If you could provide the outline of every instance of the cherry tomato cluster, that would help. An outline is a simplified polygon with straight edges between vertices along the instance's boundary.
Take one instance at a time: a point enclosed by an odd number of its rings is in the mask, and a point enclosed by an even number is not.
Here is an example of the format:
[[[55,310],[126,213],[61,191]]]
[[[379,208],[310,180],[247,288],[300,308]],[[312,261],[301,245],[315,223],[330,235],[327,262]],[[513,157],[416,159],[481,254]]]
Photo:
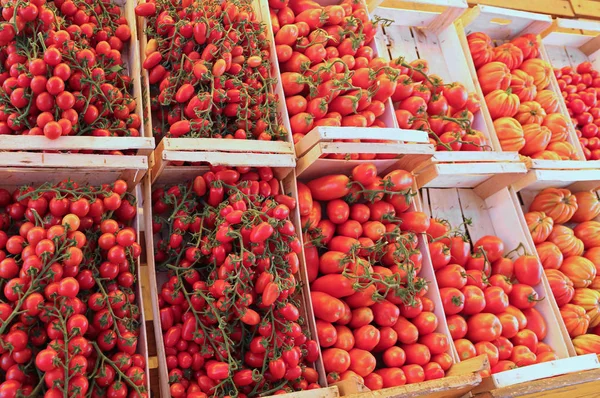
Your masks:
[[[600,107],[598,103],[598,98],[600,95],[600,76],[591,63],[586,61],[578,65],[575,69],[569,66],[558,69],[554,69],[554,74],[558,80],[558,84],[566,103],[572,122],[576,127],[576,131],[586,159],[589,160],[600,160]]]
[[[550,87],[552,76],[552,69],[549,63],[539,58],[540,52],[540,42],[534,34],[528,34],[515,38],[509,42],[494,43],[486,33],[476,32],[467,36],[470,52],[477,71],[477,75],[500,145],[504,151],[514,151],[534,159],[562,160],[577,159],[579,155],[569,138],[571,128],[567,116],[560,113],[558,94]]]
[[[419,234],[426,232],[429,226],[429,219],[424,213],[410,210],[414,178],[411,173],[403,170],[395,170],[382,177],[378,176],[376,165],[364,163],[353,168],[351,177],[344,175],[327,175],[305,183],[298,182],[299,208],[305,233],[305,257],[313,307],[324,366],[329,383],[356,377],[372,390],[441,378],[453,363],[449,350],[450,341],[446,335],[438,332],[438,319],[434,313],[434,302],[427,297],[427,281],[419,276],[422,266],[422,253],[419,249]]]
[[[135,114],[136,100],[131,94],[133,85],[120,55],[132,35],[121,9],[111,1],[58,0],[54,1],[28,0],[8,3],[3,6],[0,21],[0,58],[3,67],[0,73],[0,134],[43,135],[51,140],[70,135],[85,135],[101,137],[131,136],[139,138],[141,121],[139,115]]]
[[[548,188],[539,192],[529,206],[529,212],[524,215],[551,288],[567,330],[578,354],[600,353],[600,252],[600,201],[596,192],[592,191],[571,192],[567,189]]]
[[[362,1],[344,0],[335,5],[323,6],[312,0],[269,0],[270,16],[275,40],[277,56],[281,72],[281,80],[295,143],[316,126],[386,127],[380,117],[384,114],[388,100],[396,88],[397,71],[389,67],[388,61],[376,56],[372,46],[377,25],[370,21],[366,5]]]
[[[152,0],[138,5],[135,10],[137,15],[146,18],[148,41],[142,66],[148,70],[152,112],[156,119],[153,132],[155,136],[247,139],[270,140],[286,140],[287,133],[280,122],[276,106],[278,100],[272,91],[277,79],[271,78],[270,46],[266,36],[265,27],[257,18],[250,1],[192,1],[174,2],[166,0]]]
[[[401,73],[394,93],[391,97],[395,104],[395,114],[400,128],[423,130],[429,133],[431,143],[436,146],[436,150],[449,151],[478,151],[489,150],[489,146],[482,132],[472,128],[474,116],[480,109],[480,103],[475,93],[468,93],[465,87],[461,84],[456,82],[445,84],[440,76],[429,74],[429,68],[426,60],[418,59],[407,64],[401,57],[391,61],[390,66],[399,68]]]
[[[0,188],[0,278],[2,289],[0,296],[0,397],[30,396],[53,398],[68,396],[89,397],[147,397],[146,384],[145,358],[137,352],[140,313],[135,292],[137,260],[141,253],[136,231],[128,226],[136,213],[135,201],[127,191],[127,183],[119,179],[113,184],[100,187],[80,186],[72,181],[21,188],[12,193]]]
[[[452,230],[446,221],[432,218],[428,232],[430,253],[451,336],[461,361],[480,355],[486,354],[489,358],[492,374],[537,363],[558,359],[551,347],[542,342],[547,333],[547,324],[542,314],[534,307],[541,299],[534,288],[541,283],[542,267],[536,255],[520,255],[514,261],[504,256],[505,246],[500,237],[488,235],[482,237],[472,245],[459,231]]]
[[[192,183],[158,188],[152,194],[154,220],[153,231],[165,238],[156,240],[155,250],[157,267],[168,270],[168,280],[162,285],[159,298],[160,313],[170,384],[170,392],[173,397],[200,398],[210,396],[229,396],[248,397],[277,394],[289,391],[319,388],[317,371],[308,366],[319,357],[319,345],[307,335],[298,289],[299,254],[302,247],[290,215],[296,208],[296,200],[280,191],[280,182],[269,167],[254,169],[243,167],[232,168],[212,167],[210,171],[196,177]]]

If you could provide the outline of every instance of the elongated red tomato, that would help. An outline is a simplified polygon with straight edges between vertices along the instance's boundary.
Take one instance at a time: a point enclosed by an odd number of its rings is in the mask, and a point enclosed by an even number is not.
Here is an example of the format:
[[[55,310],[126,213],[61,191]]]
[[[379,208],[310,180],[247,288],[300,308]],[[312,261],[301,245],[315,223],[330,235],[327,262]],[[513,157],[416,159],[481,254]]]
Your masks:
[[[350,179],[344,175],[330,175],[315,179],[307,183],[307,185],[310,189],[313,198],[322,201],[328,201],[342,198],[350,192],[350,185],[349,187]]]

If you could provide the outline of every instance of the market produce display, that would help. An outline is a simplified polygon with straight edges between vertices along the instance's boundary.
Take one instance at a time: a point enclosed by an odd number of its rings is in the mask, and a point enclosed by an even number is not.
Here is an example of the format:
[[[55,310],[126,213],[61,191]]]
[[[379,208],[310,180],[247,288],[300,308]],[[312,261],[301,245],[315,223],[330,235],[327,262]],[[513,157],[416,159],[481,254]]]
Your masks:
[[[50,139],[79,135],[99,137],[140,137],[141,117],[135,113],[137,99],[132,96],[133,88],[132,79],[128,74],[121,55],[131,38],[131,31],[121,9],[113,1],[93,2],[62,0],[52,1],[34,0],[25,2],[8,3],[3,6],[0,18],[0,58],[4,64],[0,76],[0,135],[42,135]],[[121,151],[110,151],[111,154],[121,154]]]
[[[148,40],[142,59],[142,66],[148,73],[153,121],[153,136],[158,137],[227,138],[269,140],[287,140],[287,134],[277,112],[277,98],[272,91],[277,79],[271,75],[270,48],[264,23],[259,21],[250,1],[229,1],[207,0],[200,2],[176,2],[159,0],[140,4],[135,8],[136,15],[146,18],[146,32]]]
[[[480,111],[481,105],[476,93],[469,93],[461,83],[456,82],[446,83],[437,75],[430,73],[427,60],[421,59],[408,63],[400,57],[390,62],[390,66],[399,70],[398,82],[394,93],[391,97],[396,108],[395,115],[400,128],[422,130],[428,132],[431,144],[435,145],[437,150],[446,151],[475,151],[492,150],[481,131],[475,130],[472,126],[475,114]]]
[[[419,275],[423,265],[423,254],[419,248],[420,236],[429,228],[429,218],[422,212],[411,210],[413,178],[410,172],[398,169],[380,177],[374,164],[364,163],[352,169],[351,176],[341,174],[327,175],[304,183],[298,182],[298,202],[304,232],[306,266],[317,330],[328,381],[334,382],[355,377],[372,390],[442,378],[453,362],[449,352],[450,339],[437,328],[441,322],[434,313],[434,302],[427,296],[428,282]]]
[[[547,188],[538,193],[531,203],[525,217],[539,256],[564,322],[578,354],[600,353],[600,289],[600,223],[598,219],[600,212],[600,201],[596,192],[590,191],[572,192],[567,189]]]
[[[170,394],[174,397],[200,398],[210,396],[233,396],[244,397],[265,396],[283,392],[319,388],[317,371],[309,366],[319,358],[319,345],[307,335],[307,319],[301,304],[299,273],[299,254],[302,249],[298,233],[290,217],[296,210],[296,200],[280,191],[280,183],[269,166],[256,169],[215,167],[187,183],[155,189],[152,194],[154,222],[152,230],[164,238],[155,240],[155,257],[157,270],[168,270],[159,292],[160,319],[169,374]]]
[[[521,247],[510,253],[500,237],[487,235],[472,243],[458,230],[453,230],[446,221],[432,218],[428,231],[430,252],[450,332],[460,359],[464,360],[483,354],[488,356],[493,373],[558,359],[552,348],[542,341],[546,337],[548,326],[543,316],[534,306],[545,297],[540,297],[534,288],[541,283],[542,267],[535,255],[519,254]]]
[[[136,214],[136,202],[124,181],[118,180],[112,184],[99,187],[83,186],[71,181],[23,187],[12,192],[0,188],[0,276],[2,283],[0,310],[1,325],[0,396],[7,397],[25,396],[50,398],[61,397],[148,397],[145,356],[139,354],[138,345],[141,312],[137,304],[137,262],[141,252],[136,231],[130,226]]]
[[[575,68],[568,66],[553,69],[573,123],[576,127],[576,131],[586,159],[589,160],[600,160],[600,108],[598,105],[598,97],[600,94],[600,77],[598,71],[594,69],[592,64],[586,61],[580,64]]]
[[[487,34],[480,32],[467,35],[470,52],[477,71],[477,76],[502,149],[506,151],[517,151],[521,154],[535,159],[564,160],[568,159],[577,160],[576,150],[568,140],[569,124],[566,116],[560,113],[558,98],[550,87],[552,70],[550,64],[539,58],[539,49],[540,43],[535,35],[527,34],[496,46]]]

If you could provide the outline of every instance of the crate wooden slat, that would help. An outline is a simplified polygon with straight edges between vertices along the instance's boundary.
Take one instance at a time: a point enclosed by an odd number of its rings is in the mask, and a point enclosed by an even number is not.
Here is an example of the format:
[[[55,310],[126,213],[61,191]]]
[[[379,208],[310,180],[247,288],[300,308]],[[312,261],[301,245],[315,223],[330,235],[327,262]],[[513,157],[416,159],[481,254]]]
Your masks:
[[[562,398],[569,397],[573,398],[594,397],[600,388],[600,370],[597,369],[588,371],[572,373],[548,379],[544,379],[497,389],[490,389],[474,396],[478,398],[514,398],[518,397],[535,398]]]
[[[573,17],[575,14],[569,0],[529,0],[525,2],[512,1],[508,2],[505,0],[468,0],[469,5],[473,6],[478,5],[483,5],[503,7],[524,11],[537,13],[548,14],[555,16],[568,17]]]
[[[353,159],[342,160],[323,158],[324,155],[331,154],[346,154],[348,146],[343,143],[326,143],[320,142],[301,157],[297,161],[296,171],[298,175],[302,175],[304,179],[310,179],[323,175],[324,170],[331,174],[336,173],[347,173],[353,167],[366,161]],[[434,152],[433,146],[427,144],[423,145],[419,144],[379,144],[383,147],[392,148],[396,156],[389,159],[376,159],[367,161],[376,165],[379,170],[386,170],[395,166],[407,169],[412,170],[428,162],[431,158]],[[355,153],[362,153],[359,148],[365,144],[361,143],[351,144],[356,147]]]
[[[192,140],[201,141],[208,140],[205,145],[219,145],[219,148],[224,148],[229,151],[235,152],[254,151],[264,153],[279,153],[294,154],[292,138],[290,131],[289,119],[284,101],[283,89],[279,77],[277,82],[273,88],[273,92],[279,100],[277,103],[277,112],[281,122],[288,133],[285,140],[279,141],[235,140],[229,140],[197,138]],[[271,76],[280,77],[279,67],[276,60],[276,51],[270,21],[268,6],[257,0],[253,0],[252,5],[258,20],[266,25],[265,32],[270,45],[270,51],[272,68],[270,72]],[[143,101],[143,110],[145,130],[149,131],[148,136],[153,137],[153,123],[158,122],[152,117],[150,91],[150,86],[148,78],[148,71],[142,67],[140,71],[141,77]],[[136,20],[139,33],[139,57],[142,63],[146,56],[145,54],[148,42],[148,38],[145,33],[146,27],[146,19],[138,16]],[[145,0],[135,0],[128,3],[140,4],[146,2]],[[215,141],[223,141],[221,144]]]
[[[134,186],[141,181],[148,170],[148,159],[144,156],[98,155],[70,154],[54,154],[19,152],[12,153],[3,151],[0,155],[0,169],[3,178],[1,183],[11,185],[40,184],[50,177],[59,181],[76,177],[90,184],[95,185],[118,179],[124,179],[130,186]]]
[[[589,18],[600,19],[600,3],[595,0],[569,0],[572,8],[576,17]]]
[[[43,136],[5,135],[0,135],[0,151],[28,151],[59,150],[63,151],[80,150],[106,151],[113,150],[134,150],[136,155],[148,156],[154,148],[154,140],[150,132],[146,130],[142,124],[139,129],[140,137],[113,137],[71,136],[60,137],[54,141]],[[133,84],[133,97],[136,102],[135,113],[142,117],[142,95],[140,74],[139,47],[133,1],[116,1],[122,10],[131,31],[131,37],[128,43],[124,44],[121,54],[126,68],[126,74],[130,76]]]
[[[466,12],[457,23],[457,27],[463,51],[466,55],[470,71],[478,93],[482,94],[481,87],[478,81],[474,64],[471,57],[466,36],[473,32],[483,32],[489,35],[495,43],[499,44],[527,33],[531,34],[540,35],[551,27],[552,21],[551,16],[482,5],[473,8]],[[553,91],[559,99],[559,111],[566,119],[568,123],[568,136],[567,141],[574,147],[578,160],[585,161],[584,155],[559,88],[555,76],[551,73],[549,90]],[[557,161],[532,159],[532,168],[562,168],[575,167],[568,165],[578,161],[566,160]],[[482,106],[488,128],[495,131],[487,105],[483,101]],[[540,58],[549,62],[543,43],[540,47]]]

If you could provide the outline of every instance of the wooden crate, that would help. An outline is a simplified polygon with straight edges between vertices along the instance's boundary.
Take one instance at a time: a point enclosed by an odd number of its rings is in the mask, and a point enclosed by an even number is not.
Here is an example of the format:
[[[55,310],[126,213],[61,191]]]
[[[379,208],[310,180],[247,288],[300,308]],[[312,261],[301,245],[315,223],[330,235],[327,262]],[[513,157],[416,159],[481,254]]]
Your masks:
[[[467,219],[471,220],[470,225],[460,227],[468,235],[473,243],[485,235],[494,235],[499,237],[504,241],[506,253],[522,244],[526,252],[536,254],[535,248],[532,244],[524,219],[515,191],[511,188],[503,188],[489,196],[485,197],[480,196],[474,189],[438,188],[432,188],[421,189],[425,211],[432,217],[448,220],[452,226],[459,226]],[[560,320],[559,311],[544,274],[541,283],[534,287],[540,297],[546,297],[536,305],[536,309],[543,315],[548,325],[548,333],[543,341],[551,346],[561,361],[556,363],[565,373],[569,373],[572,366],[572,362],[563,362],[565,358],[572,356],[574,351],[564,325]],[[514,383],[523,378],[522,374],[529,374],[528,367],[512,370],[510,380]],[[553,376],[542,368],[532,374],[537,378],[541,378]],[[577,371],[582,369],[573,369]]]
[[[526,163],[521,162],[518,154],[512,152],[496,153],[495,158],[505,160],[501,162],[489,160],[484,152],[463,152],[463,162],[454,162],[455,152],[436,152],[430,161],[422,164],[414,171],[417,177],[417,182],[420,187],[455,188],[472,188],[483,197],[487,197],[520,178],[527,173]]]
[[[127,170],[132,173],[137,172],[142,175],[146,173],[147,169],[146,157],[136,156],[131,157],[119,156],[111,156],[114,158],[131,160],[130,169],[112,169],[111,167],[91,165],[81,157],[72,165],[59,167],[55,164],[63,164],[59,158],[68,159],[74,159],[72,155],[61,155],[53,156],[51,161],[47,162],[45,158],[48,154],[5,153],[0,158],[0,187],[12,191],[26,185],[39,186],[47,182],[56,183],[69,179],[82,185],[98,186],[102,184],[109,184],[122,177]],[[136,298],[140,313],[140,333],[137,346],[137,353],[143,356],[146,362],[145,373],[149,375],[149,367],[148,344],[142,289],[140,263],[138,258],[136,266],[136,276],[137,280],[135,284]],[[128,181],[128,190],[135,196],[137,203],[137,213],[131,225],[137,231],[137,241],[140,242],[141,217],[142,213],[141,209],[142,197],[139,182],[134,179]],[[145,388],[150,392],[150,379],[147,377]],[[137,159],[137,164],[132,163]]]
[[[233,157],[229,154],[220,152],[210,152],[162,151],[160,144],[156,159],[163,159],[162,167],[156,167],[151,174],[144,181],[144,217],[146,225],[152,225],[152,212],[151,195],[153,187],[192,181],[194,177],[209,170],[207,163],[214,165],[243,166],[264,166],[272,167],[276,177],[280,179],[282,186],[282,192],[294,197],[298,198],[294,166],[296,161],[289,154],[244,154],[244,156]],[[166,273],[157,271],[154,259],[154,236],[150,233],[146,233],[146,250],[149,278],[150,298],[153,314],[158,367],[158,374],[161,398],[170,396],[162,329],[160,324],[158,301],[159,288],[165,280]],[[301,293],[302,315],[307,321],[310,334],[316,339],[316,329],[308,288],[305,284]],[[339,396],[337,388],[333,387],[285,395],[291,398],[335,398]],[[315,364],[320,378],[320,384],[326,386],[326,380],[322,362],[320,358]],[[290,217],[297,231],[301,231],[300,217],[299,210],[292,211]],[[179,166],[169,165],[168,161],[177,162],[184,161],[191,162],[198,165],[192,166]],[[299,280],[307,280],[306,269],[303,264],[300,268]],[[304,264],[304,254],[300,253],[300,263]],[[302,243],[302,235],[298,234],[299,239]],[[152,178],[152,189],[150,182]]]
[[[359,164],[364,163],[371,163],[375,164],[379,175],[384,175],[390,171],[399,169],[412,170],[407,165],[416,164],[411,159],[411,153],[406,158],[406,164],[402,160],[405,158],[374,161],[334,161],[318,157],[314,157],[307,159],[302,158],[298,160],[298,165],[296,169],[297,180],[305,182],[322,176],[334,174],[341,174],[350,175],[353,168]],[[434,302],[435,306],[434,312],[439,321],[437,332],[445,334],[451,342],[450,333],[447,324],[443,321],[445,317],[437,283],[427,244],[423,235],[418,236],[419,243],[418,247],[423,255],[422,268],[419,276],[425,278],[429,283],[429,289],[425,296]],[[416,184],[412,189],[416,194],[412,201],[411,206],[408,211],[423,211]],[[452,358],[455,364],[459,362],[458,355],[453,345],[450,345],[448,353]],[[308,281],[305,268],[302,274],[304,281]],[[314,314],[311,322],[314,322]],[[308,283],[306,285],[308,289]]]
[[[453,22],[468,8],[466,0],[454,0],[448,1],[429,0],[414,2],[406,1],[391,7],[380,6],[371,11],[374,16],[392,20],[391,25],[379,29],[376,41],[380,55],[392,60],[402,56],[408,63],[418,59],[424,59],[429,63],[429,72],[439,76],[447,83],[456,81],[462,83],[469,92],[476,92],[475,86],[468,69],[466,57],[461,50],[461,46],[457,30]],[[483,112],[477,112],[474,119],[473,128],[483,133],[489,146],[488,151],[501,152],[500,144],[494,132],[488,128],[483,116]],[[470,153],[461,151],[452,152],[452,157],[459,161],[464,157],[468,159]],[[414,3],[432,5],[432,10],[416,10],[412,7]],[[494,153],[485,153],[491,161],[503,161],[503,158],[495,158]],[[478,94],[479,100],[483,102],[483,96]]]
[[[549,60],[553,67],[560,68],[567,66],[575,67],[582,62],[589,61],[593,64],[595,69],[600,70],[600,36],[600,22],[558,18],[553,20],[552,24],[546,31],[542,33],[542,40]]]
[[[139,130],[141,137],[104,137],[82,136],[64,136],[52,141],[44,136],[0,135],[0,151],[63,151],[86,150],[100,151],[123,150],[134,150],[137,155],[148,156],[154,148],[154,140],[150,132],[142,125]],[[133,96],[136,102],[135,113],[142,117],[142,95],[140,75],[139,48],[138,36],[136,26],[133,2],[122,0],[114,0],[120,6],[131,30],[131,37],[129,42],[125,44],[121,53],[125,67],[133,83]]]
[[[206,138],[186,139],[199,141],[205,143],[200,145],[213,146],[233,152],[279,153],[294,154],[294,152],[288,115],[284,100],[283,89],[279,78],[272,92],[279,98],[277,105],[280,120],[288,133],[285,141],[232,140],[214,139]],[[253,0],[252,4],[258,19],[266,25],[266,33],[270,46],[271,61],[272,67],[271,76],[280,76],[279,67],[276,57],[276,52],[269,14],[268,5],[258,0]],[[150,101],[150,87],[147,69],[141,68],[144,124],[149,137],[153,137],[153,124],[157,122],[152,116]],[[137,28],[139,32],[139,58],[143,63],[145,55],[148,38],[146,34],[146,18],[137,17]],[[145,3],[145,0],[137,0],[128,2],[138,4]]]
[[[148,160],[146,156],[93,155],[75,154],[50,154],[21,152],[13,153],[5,152],[0,155],[0,170],[3,174],[3,183],[9,184],[32,183],[44,182],[49,176],[54,180],[61,180],[76,177],[92,185],[97,185],[118,179],[123,179],[131,186],[138,185],[148,170]]]
[[[511,398],[515,397],[540,398],[580,398],[596,396],[600,386],[600,370],[596,369],[595,370],[585,371],[572,373],[547,379],[543,379],[501,388],[491,388],[486,391],[482,391],[473,396],[479,398]]]
[[[347,380],[333,384],[339,388],[340,394],[344,397],[361,398],[393,398],[408,397],[415,398],[419,397],[440,398],[458,398],[464,396],[474,389],[481,383],[482,379],[479,372],[490,368],[488,359],[486,355],[481,355],[462,362],[454,364],[447,374],[445,378],[441,379],[433,380],[375,391],[371,391],[360,382],[353,380]]]
[[[476,6],[465,13],[456,24],[463,50],[466,56],[473,81],[479,94],[483,96],[469,49],[466,35],[475,32],[483,32],[489,35],[497,45],[527,33],[539,35],[548,29],[553,22],[550,16],[488,6]],[[568,134],[568,142],[574,146],[578,159],[565,161],[541,160],[532,159],[532,167],[548,169],[571,168],[585,167],[585,158],[570,118],[556,79],[552,73],[549,89],[553,91],[558,97],[560,107],[559,112],[565,117],[569,124]],[[489,130],[495,131],[487,105],[483,101],[482,108]],[[543,44],[540,45],[541,58],[549,62]]]
[[[335,128],[327,127],[311,131],[304,139],[311,138],[311,146],[297,161],[296,173],[306,179],[314,178],[320,176],[325,172],[329,173],[348,172],[349,165],[355,165],[365,162],[375,163],[379,170],[384,170],[396,165],[412,170],[430,160],[434,152],[433,146],[428,144],[407,144],[403,143],[391,144],[326,142],[322,139],[332,139],[348,133],[347,128]],[[341,160],[323,158],[323,155],[355,153],[353,154],[372,153],[373,146],[377,146],[383,151],[388,151],[394,155],[387,159],[376,159],[368,161],[351,159]],[[426,137],[426,133],[419,131],[414,131],[415,138]],[[387,130],[392,129],[373,129],[375,134]],[[298,144],[305,145],[309,141],[304,141]]]
[[[505,397],[512,396],[517,397],[526,395],[530,392],[542,391],[545,397],[549,390],[564,387],[565,383],[556,383],[555,376],[562,376],[569,379],[582,377],[580,372],[587,373],[588,370],[597,378],[600,373],[600,362],[595,354],[588,355],[542,363],[506,371],[484,378],[481,384],[472,390],[472,394],[476,396]],[[584,394],[580,394],[578,386],[575,391],[570,391],[568,396],[572,398],[588,396]],[[572,380],[571,385],[580,384]],[[507,391],[513,391],[513,393],[507,395]],[[585,377],[581,382],[586,383]],[[556,395],[564,397],[568,395]]]
[[[321,155],[336,154],[380,154],[393,155],[404,154],[408,152],[421,153],[433,152],[434,148],[429,142],[428,136],[424,131],[416,130],[404,130],[396,128],[365,128],[343,127],[329,127],[322,126],[314,128],[295,145],[296,155],[299,159],[316,147],[321,146]],[[381,140],[381,142],[341,142],[341,140],[351,140],[349,139],[372,140]]]

